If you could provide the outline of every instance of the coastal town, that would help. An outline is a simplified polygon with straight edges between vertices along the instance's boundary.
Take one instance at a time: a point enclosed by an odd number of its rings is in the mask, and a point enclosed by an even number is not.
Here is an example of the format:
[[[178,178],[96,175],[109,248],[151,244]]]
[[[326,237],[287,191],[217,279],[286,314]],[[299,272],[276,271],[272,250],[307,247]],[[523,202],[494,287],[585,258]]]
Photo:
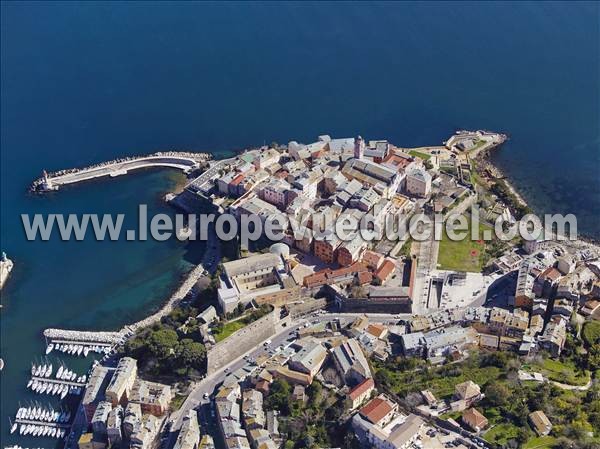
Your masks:
[[[383,227],[386,220],[416,215],[477,216],[481,233],[492,230],[499,216],[510,229],[529,211],[526,202],[487,158],[508,136],[488,131],[458,131],[440,146],[403,148],[384,140],[319,136],[313,143],[270,144],[221,160],[172,152],[89,169],[48,175],[33,183],[36,190],[50,190],[97,176],[116,176],[149,163],[181,169],[190,176],[184,189],[167,197],[172,206],[190,213],[208,209],[243,220],[252,215],[265,223],[271,215],[282,214],[288,219],[283,238],[275,243],[264,234],[248,245],[211,239],[206,245],[203,261],[187,278],[184,285],[152,319],[109,333],[47,330],[45,355],[60,351],[76,356],[101,353],[85,377],[79,376],[65,395],[73,407],[71,419],[49,421],[36,418],[36,404],[18,410],[12,431],[19,448],[19,437],[46,436],[55,427],[64,430],[64,447],[86,449],[121,448],[229,449],[362,448],[395,449],[487,448],[592,448],[600,444],[600,247],[582,240],[561,240],[549,229],[533,240],[486,238],[452,241],[444,231],[442,239],[413,240],[409,235],[367,240],[356,226],[345,240],[332,231],[331,223],[346,218],[357,224],[369,214],[375,227]],[[32,381],[50,377],[32,372]]]

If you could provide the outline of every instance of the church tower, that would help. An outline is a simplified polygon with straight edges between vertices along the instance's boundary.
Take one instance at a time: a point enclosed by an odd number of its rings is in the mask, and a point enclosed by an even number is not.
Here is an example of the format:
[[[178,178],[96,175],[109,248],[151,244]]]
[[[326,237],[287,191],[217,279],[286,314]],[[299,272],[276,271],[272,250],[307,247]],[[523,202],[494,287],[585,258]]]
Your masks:
[[[354,143],[354,158],[358,159],[362,159],[364,155],[365,145],[363,138],[360,135],[355,138]]]

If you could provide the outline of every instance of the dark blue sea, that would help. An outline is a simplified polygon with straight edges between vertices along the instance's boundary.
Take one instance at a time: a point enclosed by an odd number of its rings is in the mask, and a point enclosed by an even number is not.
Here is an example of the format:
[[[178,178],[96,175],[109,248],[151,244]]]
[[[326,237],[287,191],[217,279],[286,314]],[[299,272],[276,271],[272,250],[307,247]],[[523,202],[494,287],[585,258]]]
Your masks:
[[[162,197],[183,180],[177,172],[149,172],[75,186],[44,197],[30,196],[25,189],[42,171],[81,166],[121,156],[174,148],[207,151],[217,154],[274,141],[310,141],[320,134],[385,138],[402,147],[442,143],[457,129],[488,129],[507,133],[511,139],[492,156],[537,212],[576,213],[580,232],[600,239],[600,44],[598,3],[225,3],[1,2],[1,201],[0,246],[16,262],[13,274],[2,293],[0,353],[7,364],[1,374],[0,444],[34,444],[8,435],[8,420],[20,403],[33,399],[25,389],[31,360],[42,355],[41,329],[51,326],[111,329],[146,315],[166,298],[186,271],[201,257],[201,251],[176,242],[27,242],[20,221],[20,213],[134,213],[139,203],[149,204],[150,212],[172,213]]]

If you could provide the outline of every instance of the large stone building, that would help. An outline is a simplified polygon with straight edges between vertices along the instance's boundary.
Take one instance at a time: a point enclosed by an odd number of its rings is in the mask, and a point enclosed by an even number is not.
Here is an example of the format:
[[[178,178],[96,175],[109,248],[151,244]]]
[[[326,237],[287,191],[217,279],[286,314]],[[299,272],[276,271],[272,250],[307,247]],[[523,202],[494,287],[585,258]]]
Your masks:
[[[255,299],[260,303],[275,302],[280,292],[284,290],[284,296],[289,297],[300,294],[292,277],[288,275],[288,271],[281,254],[267,253],[229,262],[223,264],[224,271],[222,275],[221,286],[218,291],[219,305],[223,313],[229,313],[235,310],[239,303],[246,304]]]
[[[200,431],[197,419],[197,413],[195,410],[191,410],[183,420],[182,426],[173,449],[196,449],[199,447],[200,437]]]
[[[419,168],[414,168],[406,172],[406,191],[410,194],[415,196],[424,197],[428,196],[431,192],[432,178],[430,174],[426,170]]]
[[[157,416],[163,416],[167,411],[172,398],[172,395],[170,386],[158,383],[137,379],[134,383],[130,395],[129,401],[131,402],[140,404],[142,412],[151,414]]]
[[[372,376],[368,362],[358,342],[354,339],[349,339],[337,347],[333,348],[332,353],[335,365],[338,370],[343,377],[346,383],[354,385],[359,383]]]
[[[120,359],[112,378],[106,390],[106,399],[111,402],[114,407],[119,403],[126,404],[130,397],[131,393],[137,374],[137,361],[134,359],[129,357],[125,357]]]

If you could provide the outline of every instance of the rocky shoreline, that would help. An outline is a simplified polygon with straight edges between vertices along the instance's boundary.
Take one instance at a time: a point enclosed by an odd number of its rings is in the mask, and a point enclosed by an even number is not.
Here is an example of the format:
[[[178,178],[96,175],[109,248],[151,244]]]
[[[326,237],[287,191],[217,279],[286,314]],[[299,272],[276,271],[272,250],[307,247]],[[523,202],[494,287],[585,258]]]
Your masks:
[[[486,171],[495,178],[503,183],[508,191],[521,207],[526,208],[529,212],[534,213],[534,211],[526,200],[510,180],[510,178],[496,165],[491,160],[491,151],[499,147],[499,145],[486,150],[477,155],[476,159],[477,163],[477,169],[479,173]],[[591,245],[597,248],[600,248],[600,240],[594,237],[583,235],[577,235],[577,241],[585,245]]]

